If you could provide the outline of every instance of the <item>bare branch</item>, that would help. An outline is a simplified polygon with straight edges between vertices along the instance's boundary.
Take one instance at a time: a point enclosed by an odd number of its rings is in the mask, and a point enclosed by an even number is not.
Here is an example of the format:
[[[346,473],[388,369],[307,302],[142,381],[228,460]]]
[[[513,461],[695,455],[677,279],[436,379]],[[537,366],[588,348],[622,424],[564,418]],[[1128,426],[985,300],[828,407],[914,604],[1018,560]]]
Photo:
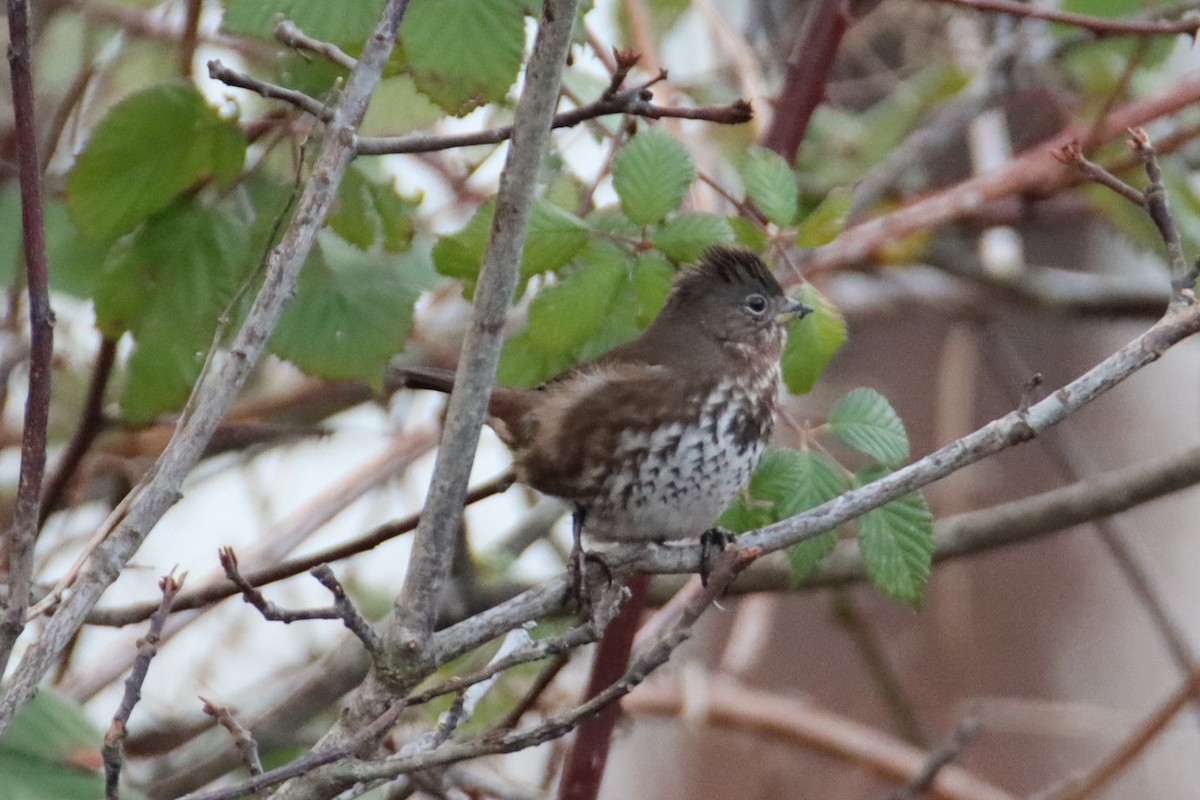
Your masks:
[[[993,200],[1022,195],[1043,196],[1054,193],[1075,180],[1075,176],[1052,156],[1087,133],[1078,127],[1073,127],[1015,157],[1002,168],[976,176],[916,200],[893,212],[876,217],[848,228],[834,241],[809,252],[799,265],[811,273],[837,269],[861,262],[880,249],[917,232],[932,229],[961,218]],[[1180,79],[1161,94],[1131,102],[1114,109],[1097,129],[1104,140],[1189,106],[1200,100],[1200,75]]]
[[[276,40],[285,45],[296,49],[315,53],[322,56],[333,63],[347,70],[353,70],[358,62],[335,45],[314,39],[305,34],[296,24],[289,20],[283,19],[278,22],[273,32]]]
[[[1065,784],[1038,795],[1039,800],[1084,800],[1095,795],[1129,767],[1188,703],[1200,696],[1200,669],[1195,669],[1190,677],[1162,704],[1149,715],[1110,753],[1085,774],[1077,779],[1069,779]]]
[[[1121,35],[1136,35],[1140,36],[1186,34],[1194,39],[1200,29],[1200,20],[1193,15],[1187,15],[1176,20],[1112,19],[1069,12],[1007,0],[936,0],[941,3],[963,7],[983,12],[998,13],[1059,23],[1083,29],[1098,37]]]
[[[251,733],[237,722],[229,709],[201,697],[204,713],[216,719],[220,725],[228,731],[241,758],[251,776],[257,776],[263,774],[263,769],[259,753],[258,745]],[[266,797],[270,793],[263,787],[255,791],[261,797]]]
[[[690,702],[683,691],[652,684],[627,698],[623,703],[631,715],[639,718],[683,715],[685,707],[691,712],[690,724],[711,726],[723,730],[745,730],[841,759],[845,763],[890,780],[911,782],[930,764],[930,754],[872,727],[819,707],[813,700],[753,689],[733,679],[718,675],[709,675],[706,682],[703,702]],[[934,781],[932,796],[944,800],[1012,800],[1011,794],[952,763],[940,770]],[[702,718],[695,712],[702,709],[704,713]]]
[[[761,551],[733,544],[718,555],[711,571],[709,585],[680,611],[674,623],[656,643],[634,661],[622,678],[600,694],[568,712],[553,716],[530,728],[487,737],[472,742],[444,745],[436,749],[376,762],[340,761],[356,747],[387,730],[407,704],[406,700],[395,702],[378,718],[347,742],[325,751],[315,751],[293,763],[229,787],[192,793],[180,800],[230,800],[262,786],[268,786],[323,766],[321,788],[328,797],[331,788],[385,779],[490,754],[513,752],[561,737],[580,723],[627,694],[652,671],[663,664],[680,644],[690,636],[692,626],[737,575],[757,558]]]
[[[334,606],[326,608],[291,610],[282,608],[267,600],[261,592],[244,578],[238,570],[237,559],[232,547],[223,547],[219,552],[219,561],[228,579],[242,592],[244,600],[258,609],[265,619],[289,624],[293,622],[320,619],[340,619],[348,630],[356,636],[371,654],[379,650],[379,641],[373,630],[349,600],[343,588],[327,565],[322,564],[315,567],[309,572],[334,595]]]
[[[333,109],[316,99],[302,92],[266,82],[226,67],[219,59],[213,59],[208,62],[208,74],[212,78],[234,87],[246,89],[267,98],[280,100],[286,102],[324,122],[329,122],[333,116]]]
[[[271,255],[262,286],[233,341],[227,358],[217,360],[195,385],[188,412],[180,418],[174,437],[148,476],[136,490],[130,503],[119,509],[105,527],[111,530],[75,583],[72,592],[47,623],[39,641],[29,648],[14,672],[7,692],[0,699],[0,735],[7,729],[18,707],[31,697],[42,676],[74,635],[101,595],[114,580],[161,516],[177,501],[182,484],[261,355],[287,300],[293,295],[298,274],[309,253],[317,229],[324,223],[338,186],[354,154],[352,140],[392,48],[408,0],[389,0],[356,68],[338,100],[310,180],[306,183],[290,227]]]
[[[379,526],[362,535],[303,556],[287,560],[242,574],[247,583],[254,587],[261,587],[299,574],[322,564],[335,562],[368,551],[381,544],[411,531],[417,527],[420,517],[420,512]],[[181,611],[202,607],[239,593],[240,589],[222,581],[179,596],[173,606],[173,611]],[[141,621],[153,613],[154,608],[150,603],[94,612],[86,619],[89,624],[119,627]],[[470,490],[465,499],[465,504],[470,505],[505,491],[513,484],[513,474],[508,471]]]
[[[889,794],[885,800],[917,800],[932,789],[940,773],[948,766],[958,759],[974,740],[980,731],[980,725],[975,718],[968,716],[962,720],[951,739],[932,753],[919,773],[904,787]]]
[[[1078,142],[1070,142],[1052,155],[1062,163],[1069,164],[1081,172],[1088,180],[1103,185],[1137,206],[1146,208],[1146,195],[1121,179],[1108,170],[1086,158]]]
[[[471,325],[463,342],[458,375],[448,403],[442,440],[426,504],[426,512],[418,526],[403,588],[395,603],[395,617],[384,638],[395,654],[407,653],[409,658],[421,650],[432,631],[441,590],[449,572],[454,534],[461,518],[463,500],[500,353],[504,321],[517,284],[519,263],[534,198],[536,175],[550,131],[575,14],[576,0],[548,0],[526,71],[525,87],[518,105],[512,143],[500,180],[494,220],[475,295]]]
[[[168,617],[173,600],[187,578],[185,572],[177,579],[172,575],[164,576],[159,582],[162,598],[159,608],[151,619],[147,634],[137,642],[138,653],[129,676],[125,682],[124,692],[109,729],[106,733],[101,751],[104,765],[106,792],[106,800],[116,800],[119,796],[119,781],[123,759],[123,742],[126,735],[128,722],[133,709],[140,699],[141,688],[148,674],[150,663],[158,651],[163,627]]]
[[[24,261],[29,304],[30,344],[29,384],[24,415],[18,483],[11,531],[5,552],[9,591],[0,616],[0,676],[5,672],[16,641],[23,631],[32,586],[34,549],[38,534],[41,491],[46,459],[46,439],[50,405],[54,315],[50,306],[41,169],[39,160],[31,60],[28,0],[7,0],[7,17],[10,41],[8,51],[19,176]],[[0,717],[0,735],[6,728]]]
[[[605,95],[592,103],[555,115],[551,124],[554,129],[575,126],[585,121],[612,114],[628,114],[652,119],[677,118],[704,120],[721,124],[739,124],[749,121],[754,115],[747,101],[739,100],[723,106],[679,107],[665,107],[650,103],[650,91],[640,86]],[[453,135],[436,135],[418,134],[400,137],[360,138],[357,146],[359,155],[374,155],[429,152],[476,145],[500,143],[509,139],[513,136],[513,125],[478,132]]]

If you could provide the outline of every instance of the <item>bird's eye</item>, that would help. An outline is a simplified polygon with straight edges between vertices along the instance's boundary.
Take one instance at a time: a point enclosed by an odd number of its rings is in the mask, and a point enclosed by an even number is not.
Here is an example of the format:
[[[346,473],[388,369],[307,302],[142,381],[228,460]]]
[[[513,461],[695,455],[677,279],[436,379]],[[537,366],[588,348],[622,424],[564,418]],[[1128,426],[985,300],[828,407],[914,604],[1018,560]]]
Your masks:
[[[768,304],[767,299],[763,296],[759,294],[752,294],[746,298],[745,304],[747,309],[756,315],[760,315],[766,311]]]

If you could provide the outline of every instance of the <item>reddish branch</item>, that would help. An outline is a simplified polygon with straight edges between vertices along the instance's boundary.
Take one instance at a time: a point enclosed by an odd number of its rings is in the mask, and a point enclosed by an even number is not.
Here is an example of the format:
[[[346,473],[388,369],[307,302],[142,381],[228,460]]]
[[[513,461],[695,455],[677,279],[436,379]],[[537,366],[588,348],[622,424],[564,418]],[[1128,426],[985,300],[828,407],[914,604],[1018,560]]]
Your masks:
[[[1173,20],[1110,19],[1057,10],[1038,5],[1010,0],[935,0],[940,3],[968,8],[982,12],[999,13],[1060,23],[1084,29],[1098,37],[1117,35],[1158,35],[1187,34],[1195,38],[1200,28],[1200,19],[1189,17]]]
[[[30,363],[29,386],[25,409],[20,468],[12,531],[6,552],[6,563],[9,591],[0,623],[0,675],[4,672],[16,640],[23,630],[32,581],[34,547],[37,536],[41,489],[46,459],[46,439],[51,387],[51,363],[53,344],[53,314],[50,307],[40,163],[38,149],[29,38],[28,3],[24,0],[9,0],[7,7],[10,42],[8,50],[21,199],[24,254],[28,291],[30,326]]]
[[[787,62],[784,83],[776,99],[772,120],[761,144],[782,156],[789,164],[794,163],[802,140],[814,111],[824,100],[829,73],[843,38],[854,21],[875,6],[881,0],[819,0],[811,4],[795,46]]]
[[[77,427],[48,482],[42,499],[39,517],[39,528],[60,503],[66,488],[75,474],[84,457],[91,448],[103,427],[103,397],[114,365],[117,341],[106,337],[101,343],[96,356],[82,413]]]
[[[558,793],[559,800],[590,800],[597,797],[607,761],[613,729],[621,715],[621,705],[613,703],[579,726],[564,765]],[[606,630],[596,650],[588,685],[584,694],[585,699],[593,698],[617,682],[624,673],[630,661],[634,637],[638,629],[650,578],[648,574],[632,576],[627,585],[632,594],[618,616]]]
[[[1049,140],[1026,151],[1001,168],[979,175],[917,200],[892,213],[866,221],[847,229],[836,241],[810,252],[803,265],[809,274],[836,269],[865,261],[881,249],[914,234],[956,221],[992,201],[1013,196],[1048,196],[1078,181],[1078,177],[1055,158],[1064,147],[1086,136],[1087,130],[1073,126]],[[1117,107],[1098,128],[1107,139],[1176,112],[1200,100],[1200,75],[1193,75],[1176,82],[1168,92]]]

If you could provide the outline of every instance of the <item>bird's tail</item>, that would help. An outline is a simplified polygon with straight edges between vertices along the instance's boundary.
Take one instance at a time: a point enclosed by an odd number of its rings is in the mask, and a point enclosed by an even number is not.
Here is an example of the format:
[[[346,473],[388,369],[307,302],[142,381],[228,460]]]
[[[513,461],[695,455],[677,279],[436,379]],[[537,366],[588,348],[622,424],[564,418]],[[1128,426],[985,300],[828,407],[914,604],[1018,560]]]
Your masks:
[[[405,388],[436,391],[449,393],[453,387],[455,376],[453,371],[446,369],[430,367],[396,367],[388,369],[385,379],[385,387],[389,393]]]

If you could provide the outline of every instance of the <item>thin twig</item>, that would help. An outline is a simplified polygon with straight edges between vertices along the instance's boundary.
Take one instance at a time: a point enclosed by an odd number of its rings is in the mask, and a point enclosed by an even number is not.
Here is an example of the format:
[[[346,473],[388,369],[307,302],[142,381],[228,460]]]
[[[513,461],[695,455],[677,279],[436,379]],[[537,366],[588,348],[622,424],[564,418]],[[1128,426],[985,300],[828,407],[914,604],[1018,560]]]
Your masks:
[[[237,722],[232,713],[228,708],[201,697],[204,713],[216,719],[218,723],[228,731],[240,756],[251,776],[257,776],[263,774],[263,769],[259,753],[258,745],[252,734]],[[260,797],[266,797],[270,794],[266,787],[261,787],[254,792]]]
[[[283,18],[276,25],[273,32],[276,40],[285,45],[299,50],[311,52],[322,56],[331,62],[347,70],[353,70],[358,61],[333,44],[314,39],[306,34],[293,22]]]
[[[1173,302],[1190,302],[1193,297],[1197,275],[1197,265],[1189,266],[1182,248],[1181,240],[1173,217],[1169,209],[1167,193],[1157,161],[1156,151],[1147,133],[1139,128],[1130,131],[1130,146],[1141,159],[1149,181],[1145,194],[1145,207],[1166,245],[1169,266],[1175,295]]]
[[[227,67],[218,59],[212,59],[207,64],[209,77],[222,82],[227,85],[252,91],[266,98],[284,101],[324,122],[329,122],[332,118],[334,110],[318,100],[302,92],[266,82]]]
[[[1181,710],[1200,695],[1200,669],[1196,669],[1176,692],[1146,718],[1110,753],[1080,778],[1067,780],[1066,784],[1039,795],[1047,800],[1083,800],[1096,794],[1129,767],[1159,735]]]
[[[203,0],[186,0],[186,12],[179,50],[179,73],[182,78],[191,81],[193,73],[193,63],[198,42],[198,33],[201,14],[203,7]]]
[[[41,492],[46,459],[46,440],[50,401],[54,314],[50,308],[41,169],[39,161],[31,61],[28,0],[7,0],[7,16],[10,39],[8,53],[19,176],[25,269],[29,307],[30,343],[29,385],[25,408],[18,484],[11,532],[5,554],[9,590],[0,619],[0,674],[4,674],[16,640],[25,629],[25,619],[32,586],[34,549],[37,537]],[[6,726],[0,720],[0,735]]]
[[[683,690],[659,684],[651,685],[625,699],[624,704],[635,718],[660,717],[679,717],[694,709],[704,714],[690,713],[688,723],[692,726],[704,725],[718,733],[744,731],[794,747],[834,757],[856,772],[868,772],[890,781],[911,781],[930,764],[930,755],[872,727],[824,709],[810,699],[754,689],[726,676],[710,675],[700,687],[704,692],[703,700],[692,703]],[[942,800],[1014,800],[1011,794],[952,763],[941,770],[935,780],[932,796]]]
[[[281,561],[270,566],[244,573],[243,578],[253,587],[261,587],[302,573],[324,563],[332,563],[367,551],[415,529],[420,519],[420,512],[379,526],[362,535],[304,556]],[[152,604],[141,604],[97,611],[88,617],[88,624],[120,627],[137,622],[148,617],[154,610]],[[188,610],[211,604],[239,593],[240,589],[227,583],[221,583],[207,586],[179,597],[173,606],[174,611]],[[514,478],[510,470],[468,491],[464,504],[469,505],[505,491],[511,486]]]
[[[850,226],[833,242],[808,252],[800,263],[808,275],[858,264],[880,249],[915,233],[937,228],[965,216],[995,200],[1024,195],[1047,196],[1078,180],[1072,170],[1066,169],[1052,156],[1088,133],[1078,126],[1072,126],[1051,139],[1016,156],[1002,168],[967,179],[947,188],[921,197],[897,210]],[[1200,100],[1200,76],[1190,76],[1177,81],[1161,94],[1127,103],[1114,109],[1100,128],[1105,139],[1124,133],[1129,129],[1176,112]]]
[[[964,718],[949,741],[931,753],[926,763],[918,774],[905,786],[889,794],[885,800],[917,800],[932,789],[940,773],[948,766],[957,761],[974,740],[982,728],[979,723],[973,716]]]
[[[1084,155],[1082,146],[1077,142],[1070,142],[1052,155],[1062,163],[1071,165],[1092,182],[1105,186],[1133,204],[1143,208],[1147,207],[1146,194],[1127,183],[1104,167],[1091,161]]]
[[[566,655],[559,655],[539,673],[524,695],[492,728],[492,732],[497,734],[511,730],[519,724],[522,717],[533,708],[542,695],[570,660]]]
[[[284,609],[265,598],[263,594],[240,574],[235,553],[231,547],[222,547],[219,552],[219,561],[227,577],[241,592],[245,601],[255,607],[266,620],[287,623],[320,619],[340,619],[348,630],[356,636],[370,652],[375,653],[379,648],[378,638],[347,597],[343,588],[327,565],[319,565],[311,570],[312,575],[334,595],[333,607],[304,609]]]
[[[1098,37],[1118,35],[1160,35],[1187,34],[1195,38],[1200,28],[1200,20],[1188,16],[1175,20],[1112,19],[1062,11],[1042,6],[1006,0],[935,0],[940,3],[954,5],[988,13],[1000,13],[1049,21],[1081,28]]]
[[[83,459],[103,429],[103,406],[104,396],[115,361],[117,340],[105,337],[101,342],[93,365],[87,393],[77,426],[47,483],[42,499],[39,523],[39,528],[57,507]]]
[[[648,90],[638,87],[606,95],[591,103],[555,115],[551,124],[554,129],[575,126],[585,121],[612,114],[628,114],[652,119],[671,118],[697,119],[722,124],[740,124],[748,121],[754,116],[750,104],[743,100],[737,100],[724,106],[678,107],[659,106],[649,102],[650,94]],[[512,125],[472,133],[439,135],[417,134],[399,137],[363,137],[358,140],[357,150],[360,155],[374,155],[430,152],[476,145],[500,143],[513,137]]]
[[[889,658],[878,636],[856,606],[850,593],[843,589],[832,593],[833,616],[848,635],[870,678],[877,688],[883,707],[896,733],[907,742],[917,747],[928,748],[929,741],[915,710],[914,705],[895,666]]]
[[[379,640],[370,624],[358,611],[348,597],[344,588],[336,578],[331,568],[325,563],[313,568],[309,573],[334,595],[334,608],[337,618],[341,619],[345,627],[359,639],[370,653],[378,652],[380,645]]]
[[[106,800],[116,800],[119,796],[119,781],[123,760],[123,742],[126,735],[128,722],[133,709],[141,697],[140,692],[148,673],[150,662],[157,653],[160,642],[161,633],[169,614],[172,601],[184,583],[187,573],[183,573],[177,580],[172,574],[162,577],[159,582],[162,598],[159,608],[151,618],[149,628],[145,636],[136,643],[138,653],[124,687],[124,693],[107,732],[101,750],[104,766],[106,793]]]

